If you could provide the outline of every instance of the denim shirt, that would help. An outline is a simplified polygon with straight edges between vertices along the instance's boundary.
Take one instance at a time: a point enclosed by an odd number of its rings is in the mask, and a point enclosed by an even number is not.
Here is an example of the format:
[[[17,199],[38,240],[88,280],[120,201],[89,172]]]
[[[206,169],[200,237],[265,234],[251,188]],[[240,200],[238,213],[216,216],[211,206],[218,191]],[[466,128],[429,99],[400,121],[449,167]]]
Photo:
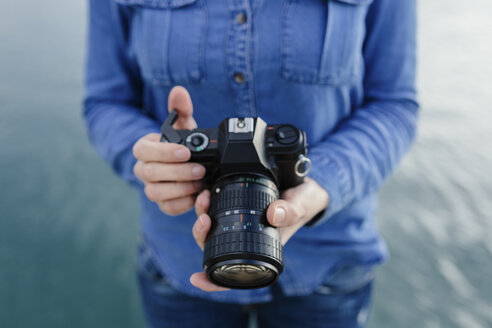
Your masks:
[[[242,303],[261,302],[271,299],[270,289],[207,293],[192,286],[189,281],[190,274],[202,270],[202,253],[193,239],[191,230],[196,217],[192,210],[178,217],[169,217],[144,196],[142,185],[131,171],[136,161],[132,154],[132,146],[141,136],[158,131],[167,114],[167,98],[172,86],[183,85],[190,92],[194,107],[194,117],[200,127],[216,127],[226,117],[260,116],[269,124],[290,123],[306,131],[312,168],[309,175],[328,192],[330,202],[322,218],[314,226],[301,228],[284,247],[285,269],[278,281],[285,295],[306,295],[341,278],[339,273],[349,267],[369,268],[384,261],[389,255],[376,227],[377,191],[391,173],[414,139],[418,108],[415,86],[416,47],[415,32],[415,0],[95,0],[91,0],[84,116],[92,144],[117,173],[139,190],[142,208],[141,229],[154,261],[169,283],[181,292],[218,301]],[[347,277],[354,286],[360,283],[360,276]]]

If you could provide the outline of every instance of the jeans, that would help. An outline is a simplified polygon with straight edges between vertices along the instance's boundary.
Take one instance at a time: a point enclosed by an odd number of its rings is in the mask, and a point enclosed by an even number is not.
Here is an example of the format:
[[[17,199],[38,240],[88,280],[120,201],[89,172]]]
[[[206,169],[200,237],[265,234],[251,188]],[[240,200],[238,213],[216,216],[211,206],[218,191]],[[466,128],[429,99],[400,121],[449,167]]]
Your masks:
[[[186,295],[174,289],[159,271],[150,257],[142,255],[142,250],[139,256],[138,278],[145,316],[149,327],[178,328],[213,328],[221,327],[242,328],[254,327],[263,328],[292,328],[296,327],[309,328],[325,327],[336,328],[352,328],[365,327],[368,320],[368,315],[373,282],[372,275],[366,275],[366,280],[355,289],[343,290],[324,285],[311,295],[305,296],[287,297],[283,295],[278,285],[272,286],[273,300],[267,303],[244,305],[215,302]]]

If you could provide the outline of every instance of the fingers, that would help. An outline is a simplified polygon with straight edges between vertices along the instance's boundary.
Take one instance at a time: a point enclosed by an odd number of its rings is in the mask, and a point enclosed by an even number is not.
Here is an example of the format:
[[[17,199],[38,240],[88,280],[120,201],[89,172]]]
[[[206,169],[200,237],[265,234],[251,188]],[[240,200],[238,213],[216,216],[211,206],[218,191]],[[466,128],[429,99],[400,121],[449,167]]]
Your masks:
[[[194,204],[196,200],[195,194],[203,187],[200,181],[205,175],[205,169],[201,164],[187,162],[191,157],[190,151],[186,146],[169,143],[160,143],[160,134],[152,133],[143,137],[136,142],[133,148],[133,153],[137,161],[133,169],[136,177],[145,183],[145,194],[151,200],[157,203],[162,211],[170,215],[177,215],[188,211]],[[174,125],[174,129],[193,129],[198,126],[193,118],[193,107],[190,95],[185,88],[179,86],[172,88],[168,98],[168,111],[175,109],[178,114],[178,118]]]
[[[169,215],[173,215],[173,216],[182,214],[186,212],[191,209],[195,201],[195,196],[186,196],[188,197],[183,197],[162,202],[158,202],[159,207],[161,211]]]
[[[195,203],[195,209],[197,216],[199,216],[208,212],[210,201],[210,191],[208,190],[203,190],[198,196]]]
[[[211,226],[211,221],[210,217],[206,214],[201,214],[198,218],[195,222],[195,223],[192,229],[193,236],[195,239],[199,247],[203,250],[207,236]]]
[[[283,246],[291,238],[293,234],[305,224],[305,213],[303,209],[299,205],[294,202],[285,200],[277,200],[268,207],[267,214],[267,218],[270,224],[279,228],[279,231],[282,244]]]
[[[189,160],[191,156],[190,150],[186,147],[182,145],[170,143],[161,143],[158,138],[156,141],[152,135],[147,135],[147,136],[138,140],[133,147],[133,155],[139,160],[147,162],[163,162],[174,163],[185,162]]]
[[[174,108],[178,114],[178,118],[176,122],[173,126],[176,129],[187,129],[191,130],[197,128],[196,122],[193,117],[193,107],[191,98],[189,93],[184,87],[180,86],[176,86],[170,91],[168,99],[168,111],[171,112]]]
[[[291,202],[281,199],[271,203],[267,211],[267,218],[270,224],[276,227],[283,227],[290,226],[295,224],[303,218],[304,212],[295,202]]]
[[[226,291],[230,289],[222,287],[214,284],[209,280],[208,279],[206,273],[202,272],[198,272],[200,273],[195,273],[190,277],[190,281],[192,285],[203,290],[207,292],[222,291]]]
[[[202,165],[195,163],[183,163],[177,164],[169,163],[147,162],[138,161],[134,167],[134,173],[139,179],[145,182],[179,181],[190,181],[199,180],[203,178],[205,174],[205,169]]]
[[[267,218],[270,223],[271,224],[277,227],[286,227],[294,225],[298,225],[298,223],[304,224],[319,212],[328,206],[328,195],[326,191],[313,180],[306,177],[304,183],[294,188],[287,189],[282,195],[282,199],[276,201],[271,204],[267,211]]]
[[[144,191],[147,197],[152,201],[157,202],[161,202],[169,200],[183,197],[190,196],[200,191],[202,187],[202,181],[194,181],[190,182],[168,182],[146,183]]]
[[[207,236],[211,226],[211,221],[210,217],[205,213],[200,214],[193,227],[192,232],[195,239],[200,248],[203,250]],[[207,275],[203,272],[193,274],[190,278],[190,281],[194,286],[203,290],[207,292],[220,291],[226,291],[230,289],[222,287],[214,284],[209,280]],[[202,211],[206,212],[208,209],[210,194],[208,190],[204,190],[198,197],[195,207],[197,210],[197,213]],[[201,197],[202,202],[198,201]],[[203,206],[197,209],[197,206]]]

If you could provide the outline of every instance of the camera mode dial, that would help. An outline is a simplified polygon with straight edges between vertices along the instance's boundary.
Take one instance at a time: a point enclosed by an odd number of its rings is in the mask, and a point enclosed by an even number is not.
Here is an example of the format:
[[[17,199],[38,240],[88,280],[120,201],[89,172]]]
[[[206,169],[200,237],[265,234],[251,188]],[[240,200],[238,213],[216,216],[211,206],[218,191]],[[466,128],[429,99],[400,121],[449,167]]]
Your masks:
[[[193,152],[200,152],[207,148],[208,144],[209,144],[209,140],[208,136],[201,132],[194,132],[187,136],[186,141],[186,146]]]
[[[288,145],[296,143],[299,137],[299,135],[298,130],[293,127],[288,125],[285,125],[278,128],[275,134],[276,141],[283,145]]]

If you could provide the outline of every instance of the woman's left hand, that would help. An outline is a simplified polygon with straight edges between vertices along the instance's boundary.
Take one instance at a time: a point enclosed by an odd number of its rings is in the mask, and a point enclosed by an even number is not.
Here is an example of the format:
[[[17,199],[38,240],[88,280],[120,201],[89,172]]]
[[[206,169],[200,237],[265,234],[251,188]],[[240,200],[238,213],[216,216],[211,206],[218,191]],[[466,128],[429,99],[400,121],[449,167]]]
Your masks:
[[[270,224],[279,228],[281,240],[283,245],[303,226],[317,214],[328,206],[329,198],[327,193],[320,185],[310,178],[305,178],[305,182],[296,187],[285,190],[280,199],[269,205],[267,212],[267,218]],[[210,201],[210,191],[204,190],[199,195],[195,203],[195,208],[198,218],[193,227],[193,235],[198,245],[203,250],[207,235],[211,226],[211,220],[207,213]],[[206,291],[224,291],[228,289],[216,285],[209,281],[204,271],[194,274],[190,277],[190,281],[194,286]]]

